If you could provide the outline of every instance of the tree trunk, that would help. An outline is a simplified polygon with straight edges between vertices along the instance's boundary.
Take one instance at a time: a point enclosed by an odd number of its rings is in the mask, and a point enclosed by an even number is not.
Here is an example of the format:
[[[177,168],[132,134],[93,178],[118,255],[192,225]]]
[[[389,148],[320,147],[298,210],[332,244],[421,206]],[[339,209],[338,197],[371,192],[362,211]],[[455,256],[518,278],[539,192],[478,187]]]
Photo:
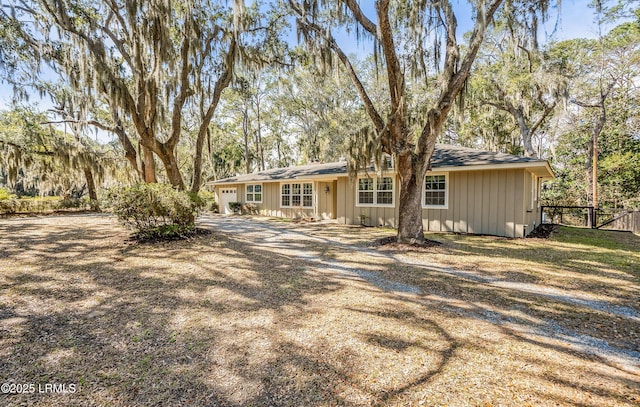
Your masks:
[[[216,83],[214,89],[210,104],[206,112],[201,108],[202,121],[199,128],[198,136],[196,142],[196,151],[194,159],[194,169],[191,190],[193,194],[198,194],[202,181],[202,153],[205,136],[207,137],[209,150],[209,156],[211,156],[211,150],[210,131],[209,127],[222,93],[230,84],[233,74],[237,50],[235,37],[231,41],[229,50],[226,57],[227,67]]]
[[[411,244],[424,242],[424,234],[422,214],[422,185],[425,173],[421,171],[416,171],[415,162],[410,153],[397,157],[397,169],[400,180],[399,213],[397,243]]]
[[[245,173],[248,174],[251,172],[251,165],[249,145],[249,140],[248,117],[248,113],[246,109],[243,114],[242,131],[243,129],[244,143],[245,167]]]
[[[605,103],[605,98],[602,96],[600,106],[600,114],[594,128],[592,135],[592,172],[591,176],[592,180],[592,204],[596,210],[599,206],[598,197],[598,189],[597,191],[598,183],[597,179],[598,169],[598,140],[606,122],[607,118]]]
[[[521,108],[512,110],[512,114],[516,119],[518,123],[519,128],[524,150],[524,155],[527,157],[532,157],[537,158],[536,152],[532,144],[532,133],[527,123]]]
[[[587,205],[591,204],[593,207],[593,199],[592,201],[594,187],[592,175],[593,163],[593,140],[590,140],[587,144],[587,151],[585,159],[585,167],[586,189],[586,195]],[[587,216],[587,227],[591,228],[593,225],[592,212],[588,209]]]
[[[93,173],[90,167],[85,166],[83,170],[84,171],[90,202],[90,206],[91,210],[96,212],[100,212],[100,209],[94,180]]]
[[[175,153],[175,149],[171,150],[167,149],[163,144],[161,149],[158,153],[158,156],[162,162],[165,168],[169,181],[171,185],[182,191],[185,190],[185,186],[179,168],[176,155]]]
[[[196,149],[194,159],[194,165],[193,178],[191,188],[191,192],[197,194],[199,191],[202,181],[202,156],[204,137],[207,133],[207,128],[203,129],[202,126],[196,141]]]
[[[156,167],[154,158],[153,153],[149,148],[143,145],[142,148],[142,157],[143,155],[142,170],[145,183],[157,183],[156,174]]]
[[[264,147],[262,142],[261,125],[260,98],[259,100],[259,96],[256,101],[256,110],[257,132],[258,150],[260,161],[260,170],[264,170],[265,168]]]
[[[111,109],[111,114],[115,124],[113,131],[117,136],[125,152],[125,157],[129,162],[131,166],[135,171],[138,177],[143,180],[145,179],[144,170],[138,160],[139,158],[135,148],[125,130],[124,126],[116,109]]]
[[[278,138],[277,137],[276,142],[277,157],[278,167],[279,167],[283,165],[282,160],[282,156],[280,139]]]

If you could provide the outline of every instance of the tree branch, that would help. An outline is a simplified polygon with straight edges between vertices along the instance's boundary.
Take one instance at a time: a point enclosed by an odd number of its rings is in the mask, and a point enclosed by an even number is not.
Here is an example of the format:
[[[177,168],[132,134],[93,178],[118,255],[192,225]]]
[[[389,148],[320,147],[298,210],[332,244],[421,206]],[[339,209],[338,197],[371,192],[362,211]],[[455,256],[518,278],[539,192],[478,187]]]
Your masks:
[[[458,91],[462,88],[470,72],[472,64],[475,59],[483,40],[487,25],[504,0],[492,0],[486,10],[479,9],[476,18],[476,23],[470,39],[468,49],[458,71],[455,76],[454,84]],[[446,3],[450,5],[449,1],[447,0]]]
[[[441,128],[442,122],[452,107],[454,101],[461,91],[470,73],[472,66],[483,40],[487,24],[504,0],[492,0],[486,9],[479,8],[476,17],[476,22],[469,42],[468,49],[459,67],[456,72],[459,51],[455,34],[455,16],[449,0],[442,0],[441,5],[443,9],[447,23],[447,54],[445,60],[445,71],[443,75],[443,89],[434,108],[430,109],[427,115],[427,119],[417,143],[417,155],[428,154],[435,147],[435,138],[429,141],[429,136]]]
[[[124,59],[130,67],[133,67],[133,63],[130,55],[124,46],[124,42],[115,35],[112,30],[105,26],[100,26],[99,29],[105,33],[113,42]]]
[[[192,181],[191,192],[196,193],[199,191],[202,177],[202,171],[201,167],[203,144],[211,121],[216,108],[217,108],[223,90],[227,88],[231,82],[238,54],[238,46],[235,36],[231,36],[229,48],[225,60],[225,70],[216,82],[211,101],[207,109],[202,118],[196,142],[196,151],[194,159],[194,173]]]
[[[355,19],[359,22],[361,26],[373,36],[379,40],[379,35],[378,28],[375,23],[368,18],[363,12],[356,0],[345,0],[345,3],[350,10],[353,14]]]
[[[529,64],[529,73],[533,73],[533,64],[532,55],[530,51],[526,48],[519,44],[518,43],[517,47],[524,51],[527,55],[528,60]]]
[[[550,106],[545,106],[545,109],[542,114],[540,118],[532,125],[530,131],[531,135],[535,134],[538,128],[555,108],[557,104],[557,101]]]
[[[76,124],[80,124],[85,123],[83,124],[91,125],[105,131],[116,133],[115,127],[108,126],[94,120],[90,120],[84,121],[72,119],[66,120],[50,121],[40,122],[41,125],[50,124],[60,124],[67,123]]]
[[[189,59],[190,47],[189,35],[188,33],[191,28],[191,18],[187,17],[185,22],[183,38],[180,53],[181,64],[180,79],[180,91],[174,101],[171,126],[171,135],[165,144],[171,149],[177,145],[180,137],[182,117],[182,110],[187,99],[193,92],[190,87],[189,78],[189,74],[191,71],[191,67]]]
[[[374,105],[350,61],[346,55],[338,45],[332,35],[328,33],[316,24],[308,20],[299,4],[293,0],[289,0],[289,3],[294,12],[298,15],[297,23],[308,29],[313,31],[317,35],[323,38],[331,49],[335,52],[345,68],[364,104],[365,110],[373,122],[377,132],[382,136],[385,125],[384,121],[376,109]]]
[[[570,99],[570,102],[581,107],[586,108],[599,108],[602,106],[599,104],[595,104],[579,101],[575,99]]]
[[[382,0],[375,3],[380,27],[380,40],[385,58],[388,78],[391,104],[391,114],[386,125],[394,129],[390,132],[396,135],[397,140],[394,140],[396,150],[403,150],[406,146],[405,132],[403,128],[406,115],[405,84],[405,80],[396,51],[393,36],[393,31],[389,16],[389,0]]]

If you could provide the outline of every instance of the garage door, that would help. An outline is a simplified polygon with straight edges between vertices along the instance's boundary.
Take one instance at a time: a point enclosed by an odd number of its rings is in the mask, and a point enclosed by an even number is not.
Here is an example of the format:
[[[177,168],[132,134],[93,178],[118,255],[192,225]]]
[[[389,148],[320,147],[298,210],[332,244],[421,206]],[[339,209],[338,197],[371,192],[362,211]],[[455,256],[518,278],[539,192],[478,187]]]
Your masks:
[[[229,206],[229,202],[237,202],[237,188],[224,188],[224,186],[221,190],[220,207],[220,212],[224,214],[232,214],[233,210]]]

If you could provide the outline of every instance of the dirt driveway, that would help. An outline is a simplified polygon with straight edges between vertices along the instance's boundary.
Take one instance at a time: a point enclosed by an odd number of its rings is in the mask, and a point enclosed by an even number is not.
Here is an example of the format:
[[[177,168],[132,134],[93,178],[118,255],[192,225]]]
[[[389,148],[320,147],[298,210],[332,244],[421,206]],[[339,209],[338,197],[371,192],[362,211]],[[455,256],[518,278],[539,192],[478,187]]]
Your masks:
[[[597,293],[581,293],[574,290],[511,280],[507,278],[486,276],[479,272],[455,269],[429,260],[428,254],[410,256],[402,252],[387,252],[365,247],[370,240],[357,244],[344,233],[350,229],[330,223],[320,224],[305,224],[285,223],[258,217],[248,218],[233,216],[206,216],[201,219],[201,225],[223,232],[240,236],[255,246],[314,264],[325,273],[329,273],[339,278],[356,279],[382,290],[399,294],[413,294],[413,300],[420,302],[426,298],[447,303],[456,302],[455,296],[446,296],[434,289],[421,289],[417,286],[384,278],[380,273],[391,266],[417,269],[432,275],[445,275],[489,289],[511,290],[512,295],[526,294],[538,301],[551,300],[587,309],[623,319],[640,325],[640,307],[635,308],[616,304],[614,299],[610,301],[600,299]],[[556,340],[576,351],[592,355],[622,366],[640,376],[640,344],[629,344],[621,349],[611,345],[606,341],[564,328],[553,321],[543,319],[534,328],[525,320],[518,323],[516,318],[501,318],[501,312],[485,311],[473,314],[473,317],[504,326],[535,339]],[[368,268],[352,259],[367,257]],[[361,229],[357,228],[350,231],[357,236]]]
[[[370,247],[369,243],[394,231],[327,224],[301,224],[249,217],[202,216],[199,225],[213,233],[188,240],[155,244],[134,244],[126,240],[129,234],[109,215],[73,215],[0,220],[0,383],[37,385],[34,393],[18,394],[14,391],[0,394],[0,405],[65,405],[326,406],[417,405],[440,406],[638,406],[640,389],[637,253],[631,250],[548,241],[443,236],[444,246],[423,253]],[[75,392],[38,391],[47,384],[75,384]]]

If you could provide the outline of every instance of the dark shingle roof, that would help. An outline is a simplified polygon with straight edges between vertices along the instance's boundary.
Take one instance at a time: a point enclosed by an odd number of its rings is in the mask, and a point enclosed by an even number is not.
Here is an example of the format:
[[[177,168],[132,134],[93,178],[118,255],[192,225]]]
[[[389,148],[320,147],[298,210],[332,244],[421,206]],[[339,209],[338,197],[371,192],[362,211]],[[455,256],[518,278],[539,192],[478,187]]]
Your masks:
[[[250,174],[240,175],[212,182],[213,183],[236,183],[252,181],[274,181],[286,179],[300,179],[308,177],[323,175],[343,175],[347,173],[347,162],[334,162],[336,163],[313,164],[283,168],[272,169]]]
[[[546,166],[546,161],[537,159],[474,149],[444,144],[437,144],[432,158],[431,165],[432,169],[443,167],[453,167],[487,165],[515,164],[539,163]],[[326,175],[346,175],[348,171],[346,162],[334,162],[336,163],[312,164],[283,168],[272,169],[256,173],[241,175],[211,182],[211,184],[229,184],[234,183],[276,181],[290,179],[301,179]]]
[[[543,163],[546,161],[529,157],[525,157],[502,153],[493,152],[463,147],[444,144],[437,144],[431,162],[432,168],[442,167],[459,166],[492,165],[505,164],[522,163],[539,162]]]

